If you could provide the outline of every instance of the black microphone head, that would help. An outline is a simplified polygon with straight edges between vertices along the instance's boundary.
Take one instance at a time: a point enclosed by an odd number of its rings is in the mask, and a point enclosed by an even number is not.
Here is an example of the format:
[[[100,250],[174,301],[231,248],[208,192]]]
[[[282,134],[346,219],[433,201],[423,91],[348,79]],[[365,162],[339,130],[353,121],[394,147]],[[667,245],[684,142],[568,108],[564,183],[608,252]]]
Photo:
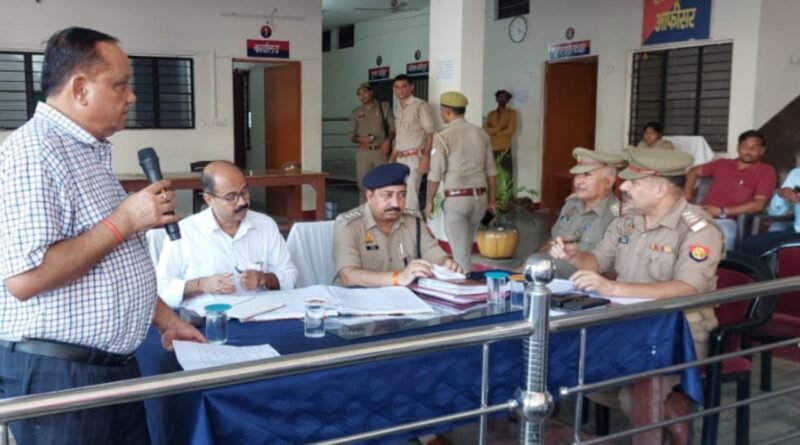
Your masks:
[[[158,157],[154,148],[150,147],[146,147],[138,151],[138,159],[140,164],[146,162],[153,160],[158,160]]]

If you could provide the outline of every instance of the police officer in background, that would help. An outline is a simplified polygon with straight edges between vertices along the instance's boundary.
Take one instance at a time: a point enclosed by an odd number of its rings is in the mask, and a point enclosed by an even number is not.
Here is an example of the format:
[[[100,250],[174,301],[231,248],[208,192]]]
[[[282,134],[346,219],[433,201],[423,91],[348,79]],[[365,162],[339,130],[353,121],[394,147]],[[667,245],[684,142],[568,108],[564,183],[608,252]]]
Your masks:
[[[422,222],[419,211],[405,208],[409,166],[398,163],[380,165],[366,174],[362,182],[367,191],[367,203],[338,216],[334,231],[334,257],[337,273],[337,283],[347,286],[374,286],[409,285],[417,278],[432,276],[433,264],[441,265],[455,272],[463,272],[462,268],[444,252]]]
[[[551,240],[561,237],[563,243],[574,243],[580,251],[591,251],[603,237],[608,226],[615,217],[620,216],[620,204],[613,190],[617,176],[617,170],[624,162],[621,154],[599,152],[576,146],[572,153],[577,162],[569,171],[574,175],[573,182],[574,193],[567,198],[556,222],[551,230]],[[558,260],[556,264],[557,277],[567,279],[577,270],[566,261]],[[549,252],[551,241],[543,244],[539,252]]]
[[[357,87],[356,94],[362,105],[353,110],[350,117],[351,126],[350,137],[351,141],[358,144],[356,155],[356,173],[360,194],[360,202],[362,203],[366,200],[365,191],[361,182],[365,174],[373,168],[386,163],[391,149],[391,143],[395,135],[395,121],[391,106],[388,102],[379,102],[374,97],[374,92],[370,84],[366,82]]]
[[[626,180],[621,186],[626,204],[630,204],[631,211],[613,221],[599,244],[590,252],[580,252],[558,236],[549,251],[554,258],[567,260],[579,270],[570,278],[576,289],[619,297],[646,297],[661,299],[711,291],[716,288],[716,270],[722,255],[723,244],[722,235],[710,215],[699,207],[688,203],[682,196],[686,169],[692,165],[694,157],[684,152],[661,149],[633,148],[627,152],[629,166],[618,175]],[[697,355],[701,359],[707,355],[709,332],[718,325],[712,307],[685,311],[693,339]],[[673,392],[664,400],[666,418],[673,418],[687,413],[689,402],[683,393]],[[629,388],[622,388],[617,401],[604,398],[600,403],[619,406],[630,416],[631,405]],[[668,429],[674,445],[688,441],[688,427],[684,424],[673,424]],[[666,393],[678,382],[674,376],[663,377]],[[601,275],[616,270],[617,280],[611,280]],[[602,396],[594,393],[591,398]]]
[[[459,92],[446,92],[440,96],[440,114],[447,127],[435,134],[431,156],[431,163],[428,175],[427,197],[425,212],[429,218],[433,207],[433,199],[441,183],[445,200],[443,205],[445,229],[455,260],[467,270],[471,271],[471,258],[472,246],[479,224],[487,209],[496,214],[495,200],[496,178],[497,173],[489,138],[481,127],[466,122],[464,116],[468,102],[467,98]]]

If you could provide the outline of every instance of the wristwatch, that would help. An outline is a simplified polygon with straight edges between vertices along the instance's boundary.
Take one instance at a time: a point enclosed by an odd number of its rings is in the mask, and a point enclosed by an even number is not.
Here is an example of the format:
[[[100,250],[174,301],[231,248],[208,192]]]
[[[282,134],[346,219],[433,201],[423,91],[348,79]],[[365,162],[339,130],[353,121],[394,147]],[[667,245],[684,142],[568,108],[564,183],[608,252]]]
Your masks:
[[[724,207],[722,207],[720,208],[719,217],[720,219],[724,219],[727,218],[727,215]]]

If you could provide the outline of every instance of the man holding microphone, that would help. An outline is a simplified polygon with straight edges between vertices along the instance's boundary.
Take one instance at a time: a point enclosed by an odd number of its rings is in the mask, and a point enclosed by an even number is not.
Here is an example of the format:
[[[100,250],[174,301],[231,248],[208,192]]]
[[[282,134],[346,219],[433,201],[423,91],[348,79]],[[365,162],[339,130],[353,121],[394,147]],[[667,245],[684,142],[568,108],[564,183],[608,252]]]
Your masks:
[[[161,180],[128,197],[112,172],[110,136],[125,127],[128,105],[136,100],[129,84],[131,75],[128,59],[114,37],[86,28],[69,28],[55,33],[46,44],[41,83],[47,102],[38,104],[35,115],[0,145],[0,246],[4,254],[0,265],[3,281],[0,291],[0,398],[14,397],[139,377],[134,354],[152,324],[161,332],[162,345],[171,349],[173,339],[206,340],[195,328],[181,320],[157,298],[155,272],[143,239],[146,229],[176,222],[174,192],[162,192],[171,184]],[[63,443],[67,439],[79,443],[149,443],[143,403],[134,402],[10,423],[18,444]]]

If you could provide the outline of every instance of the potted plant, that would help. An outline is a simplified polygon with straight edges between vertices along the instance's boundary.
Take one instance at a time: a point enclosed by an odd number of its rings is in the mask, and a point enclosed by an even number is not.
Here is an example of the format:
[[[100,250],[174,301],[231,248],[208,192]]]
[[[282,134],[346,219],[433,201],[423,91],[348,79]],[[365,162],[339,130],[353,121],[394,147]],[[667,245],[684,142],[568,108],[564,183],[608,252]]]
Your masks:
[[[511,153],[507,152],[495,160],[497,170],[495,203],[497,211],[496,217],[489,225],[480,227],[476,239],[480,253],[484,257],[492,259],[510,258],[514,256],[519,240],[519,229],[511,222],[511,215],[524,209],[535,210],[539,207],[539,202],[534,202],[532,198],[539,194],[535,190],[520,186],[516,187],[513,177],[502,165],[502,160]],[[528,196],[517,196],[522,194]]]

